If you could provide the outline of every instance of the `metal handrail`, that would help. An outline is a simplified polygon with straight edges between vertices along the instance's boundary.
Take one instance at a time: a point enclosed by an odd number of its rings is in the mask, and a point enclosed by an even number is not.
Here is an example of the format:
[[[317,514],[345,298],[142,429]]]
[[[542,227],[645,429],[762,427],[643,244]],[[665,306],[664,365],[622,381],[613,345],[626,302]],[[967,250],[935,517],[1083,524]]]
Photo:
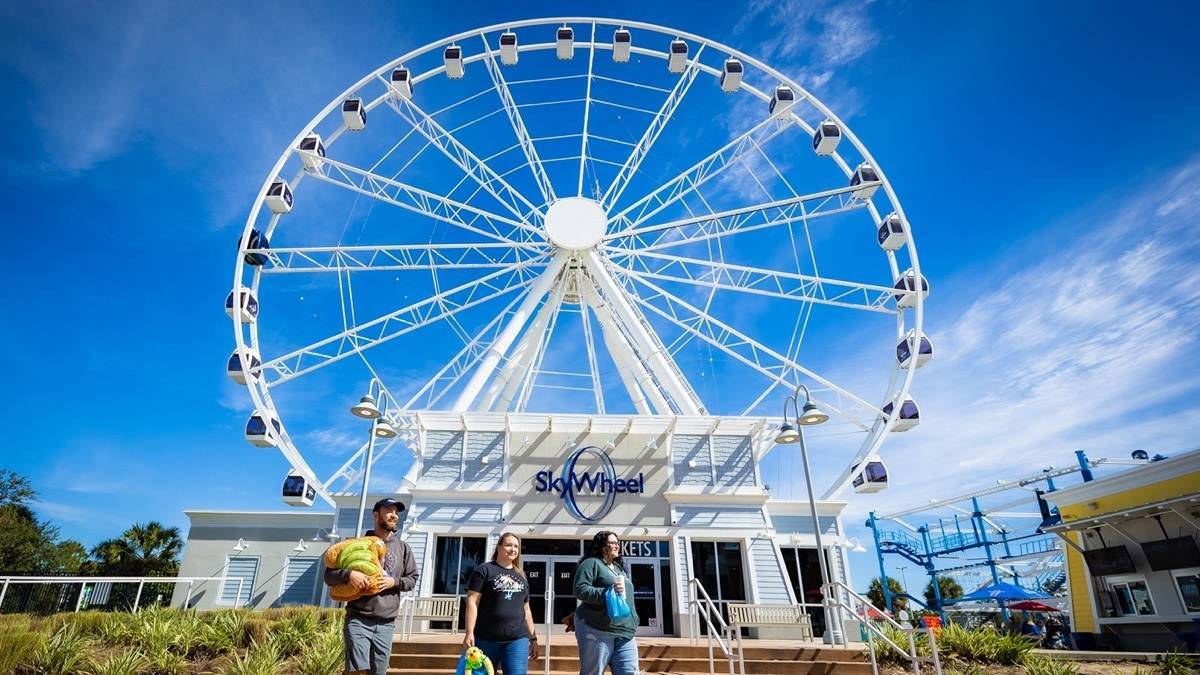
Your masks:
[[[184,609],[188,608],[194,583],[198,581],[217,581],[224,582],[234,579],[238,582],[234,603],[236,609],[239,605],[245,578],[222,576],[214,577],[187,577],[177,576],[173,577],[129,576],[2,576],[0,580],[0,608],[2,606],[10,584],[44,584],[57,583],[82,585],[73,611],[78,612],[81,608],[84,587],[90,583],[139,583],[132,610],[135,614],[138,611],[142,592],[146,583],[188,583],[188,589],[183,605]]]
[[[729,668],[729,675],[734,675],[733,654],[723,635],[728,637],[729,627],[720,613],[719,609],[697,578],[692,578],[689,582],[689,591],[692,605],[689,612],[690,624],[690,641],[694,646],[699,629],[700,607],[705,607],[704,620],[707,625],[708,655],[710,674],[715,674],[715,664],[713,652],[713,644],[714,636],[723,654],[727,660]],[[744,659],[739,649],[738,656],[740,675],[745,675]],[[712,621],[714,614],[721,629],[719,633]]]
[[[873,670],[878,672],[874,645],[871,636],[876,636],[898,653],[910,660],[914,674],[921,674],[920,664],[927,660],[919,655],[916,648],[915,633],[920,632],[928,634],[931,653],[930,659],[935,675],[942,675],[935,632],[931,629],[919,629],[903,626],[841,581],[831,581],[829,585],[844,591],[868,610],[865,617],[859,614],[854,607],[842,602],[835,593],[833,600],[834,606],[843,608],[861,624],[867,632],[868,638],[867,642]],[[908,635],[909,650],[905,650],[894,642],[870,621],[870,610],[896,629]]]

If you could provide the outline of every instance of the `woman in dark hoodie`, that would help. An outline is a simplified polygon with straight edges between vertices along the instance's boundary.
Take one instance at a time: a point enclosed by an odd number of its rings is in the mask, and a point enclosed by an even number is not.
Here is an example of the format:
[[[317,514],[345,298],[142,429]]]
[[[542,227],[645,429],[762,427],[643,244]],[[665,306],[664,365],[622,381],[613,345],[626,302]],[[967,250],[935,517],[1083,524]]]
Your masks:
[[[606,667],[611,668],[612,675],[639,675],[638,652],[635,636],[639,621],[632,598],[632,585],[628,580],[628,574],[620,555],[620,540],[614,532],[603,531],[596,534],[587,546],[586,553],[575,570],[574,593],[579,602],[574,623],[580,658],[580,675],[603,675]],[[605,593],[614,586],[631,610],[630,616],[619,619],[611,619],[607,611]]]

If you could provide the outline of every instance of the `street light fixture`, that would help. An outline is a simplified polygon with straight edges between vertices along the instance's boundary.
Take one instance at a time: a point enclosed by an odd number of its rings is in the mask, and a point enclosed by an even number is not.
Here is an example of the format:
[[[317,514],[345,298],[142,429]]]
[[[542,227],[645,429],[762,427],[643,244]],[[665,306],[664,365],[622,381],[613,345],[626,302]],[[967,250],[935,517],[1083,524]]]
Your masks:
[[[373,459],[373,453],[376,438],[395,438],[397,431],[385,415],[387,410],[386,392],[378,378],[372,378],[365,395],[361,398],[359,403],[350,408],[350,412],[357,417],[371,421],[371,428],[368,438],[359,506],[359,515],[356,526],[355,537],[362,537],[369,482]],[[384,404],[382,411],[375,403],[376,392]]]
[[[829,416],[821,410],[812,399],[811,393],[806,385],[799,384],[793,394],[784,399],[783,421],[775,439],[775,443],[786,444],[799,443],[805,478],[822,583],[822,606],[827,620],[827,629],[822,639],[827,644],[844,644],[844,637],[841,629],[837,604],[830,602],[831,595],[830,576],[821,537],[821,528],[816,506],[807,452],[802,427],[821,424],[828,420]],[[797,413],[793,425],[788,420],[788,402]],[[801,392],[804,396],[804,405],[799,404]]]

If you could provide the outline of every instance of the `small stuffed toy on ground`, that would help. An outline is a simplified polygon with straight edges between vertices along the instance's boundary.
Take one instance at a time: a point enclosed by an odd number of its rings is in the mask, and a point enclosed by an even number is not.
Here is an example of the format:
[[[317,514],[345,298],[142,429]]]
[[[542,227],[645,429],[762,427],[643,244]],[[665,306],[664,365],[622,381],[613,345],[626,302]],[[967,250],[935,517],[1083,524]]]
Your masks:
[[[459,661],[456,671],[456,675],[495,675],[493,665],[486,655],[477,647],[469,647],[465,651]]]
[[[380,538],[373,536],[365,536],[341,541],[329,547],[324,554],[325,565],[332,569],[346,569],[359,572],[367,576],[370,580],[367,588],[360,591],[349,584],[339,584],[330,587],[330,597],[336,601],[347,602],[363,596],[377,594],[380,590],[381,578],[383,574],[382,562],[386,555],[386,543]]]

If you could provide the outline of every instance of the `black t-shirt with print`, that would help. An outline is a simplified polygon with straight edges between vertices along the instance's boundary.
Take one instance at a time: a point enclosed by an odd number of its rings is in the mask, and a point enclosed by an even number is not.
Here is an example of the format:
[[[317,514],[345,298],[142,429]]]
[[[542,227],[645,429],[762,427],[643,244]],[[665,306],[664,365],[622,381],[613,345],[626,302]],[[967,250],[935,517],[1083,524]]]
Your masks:
[[[475,627],[475,637],[495,641],[507,641],[529,636],[524,607],[528,599],[528,584],[526,578],[514,569],[506,569],[491,561],[479,565],[473,570],[467,584],[468,590],[481,593]]]

